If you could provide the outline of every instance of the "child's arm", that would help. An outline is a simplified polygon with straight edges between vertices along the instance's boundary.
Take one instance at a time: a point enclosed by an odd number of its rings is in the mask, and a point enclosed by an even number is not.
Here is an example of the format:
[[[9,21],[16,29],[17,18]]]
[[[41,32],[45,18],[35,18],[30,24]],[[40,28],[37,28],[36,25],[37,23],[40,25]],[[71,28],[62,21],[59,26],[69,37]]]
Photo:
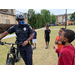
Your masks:
[[[62,44],[60,40],[56,40],[55,43],[56,44]]]
[[[56,44],[58,44],[58,40],[56,36],[55,43]]]
[[[47,30],[49,33],[50,35],[50,30],[48,28]]]
[[[50,35],[50,31],[48,29],[48,31]]]
[[[56,39],[55,44],[58,44],[58,40],[57,41]]]
[[[55,46],[53,46],[53,48],[55,51],[55,52],[59,54],[60,52],[60,50]]]
[[[37,39],[37,31],[35,35],[36,37]]]

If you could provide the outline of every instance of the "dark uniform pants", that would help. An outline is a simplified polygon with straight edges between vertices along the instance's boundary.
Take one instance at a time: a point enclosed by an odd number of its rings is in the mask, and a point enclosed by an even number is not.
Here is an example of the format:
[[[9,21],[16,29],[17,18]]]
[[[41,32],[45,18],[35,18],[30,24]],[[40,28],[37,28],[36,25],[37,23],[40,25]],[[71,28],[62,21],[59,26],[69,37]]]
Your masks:
[[[26,65],[32,65],[32,52],[33,54],[31,45],[28,45],[24,47],[23,46],[19,47],[21,57],[22,57]]]

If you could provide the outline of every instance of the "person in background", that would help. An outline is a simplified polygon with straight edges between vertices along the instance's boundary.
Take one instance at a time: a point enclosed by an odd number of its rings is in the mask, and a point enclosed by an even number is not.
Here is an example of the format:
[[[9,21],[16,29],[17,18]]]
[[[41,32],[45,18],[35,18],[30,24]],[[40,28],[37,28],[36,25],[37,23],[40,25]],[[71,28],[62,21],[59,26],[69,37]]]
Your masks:
[[[33,49],[36,49],[37,37],[37,32],[35,31],[35,27],[33,27],[33,31],[34,35],[32,41]]]
[[[64,44],[63,46],[60,40],[61,33],[65,30],[65,28],[61,28],[58,33],[58,35],[55,40],[55,44],[57,44],[58,49],[61,50],[64,46]],[[59,53],[58,56],[59,58]]]
[[[52,32],[51,31],[49,28],[48,23],[46,23],[46,28],[44,36],[46,44],[46,50],[48,48],[50,39],[50,35],[48,35]]]

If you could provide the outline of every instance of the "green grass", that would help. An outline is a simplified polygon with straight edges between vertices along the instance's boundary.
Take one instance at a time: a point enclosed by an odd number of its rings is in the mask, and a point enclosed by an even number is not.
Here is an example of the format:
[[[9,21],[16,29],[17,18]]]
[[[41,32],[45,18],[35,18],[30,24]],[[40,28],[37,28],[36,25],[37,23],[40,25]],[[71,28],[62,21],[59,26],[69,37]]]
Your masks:
[[[54,44],[55,46],[55,39],[58,34],[58,30],[51,30],[50,38],[50,42],[49,47],[48,49],[45,49],[45,43],[44,34],[44,30],[40,30],[38,31],[37,32],[37,47],[34,51],[33,49],[33,65],[57,65],[58,59],[57,55],[54,50],[53,47]],[[9,50],[8,51],[7,47],[3,46],[0,45],[0,65],[5,65],[6,64],[6,60],[7,54]],[[14,43],[15,41],[15,37],[11,37],[13,38],[10,38],[2,40],[3,41],[9,42],[12,43],[10,42]],[[22,57],[20,61],[15,64],[17,65],[24,65],[24,61],[22,59]],[[50,27],[50,29],[59,29],[65,26],[52,26],[54,27]],[[67,29],[75,29],[75,26],[67,26]],[[75,48],[75,41],[72,42],[72,43],[74,46]],[[10,48],[10,47],[8,44],[7,46]]]

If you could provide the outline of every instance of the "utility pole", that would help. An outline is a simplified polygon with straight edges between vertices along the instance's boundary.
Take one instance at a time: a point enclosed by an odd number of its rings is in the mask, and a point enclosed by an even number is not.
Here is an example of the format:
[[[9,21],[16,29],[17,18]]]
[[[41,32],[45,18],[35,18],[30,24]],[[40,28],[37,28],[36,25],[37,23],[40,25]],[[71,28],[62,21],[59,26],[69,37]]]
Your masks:
[[[67,10],[66,8],[65,19],[65,28],[66,30],[67,22]]]

